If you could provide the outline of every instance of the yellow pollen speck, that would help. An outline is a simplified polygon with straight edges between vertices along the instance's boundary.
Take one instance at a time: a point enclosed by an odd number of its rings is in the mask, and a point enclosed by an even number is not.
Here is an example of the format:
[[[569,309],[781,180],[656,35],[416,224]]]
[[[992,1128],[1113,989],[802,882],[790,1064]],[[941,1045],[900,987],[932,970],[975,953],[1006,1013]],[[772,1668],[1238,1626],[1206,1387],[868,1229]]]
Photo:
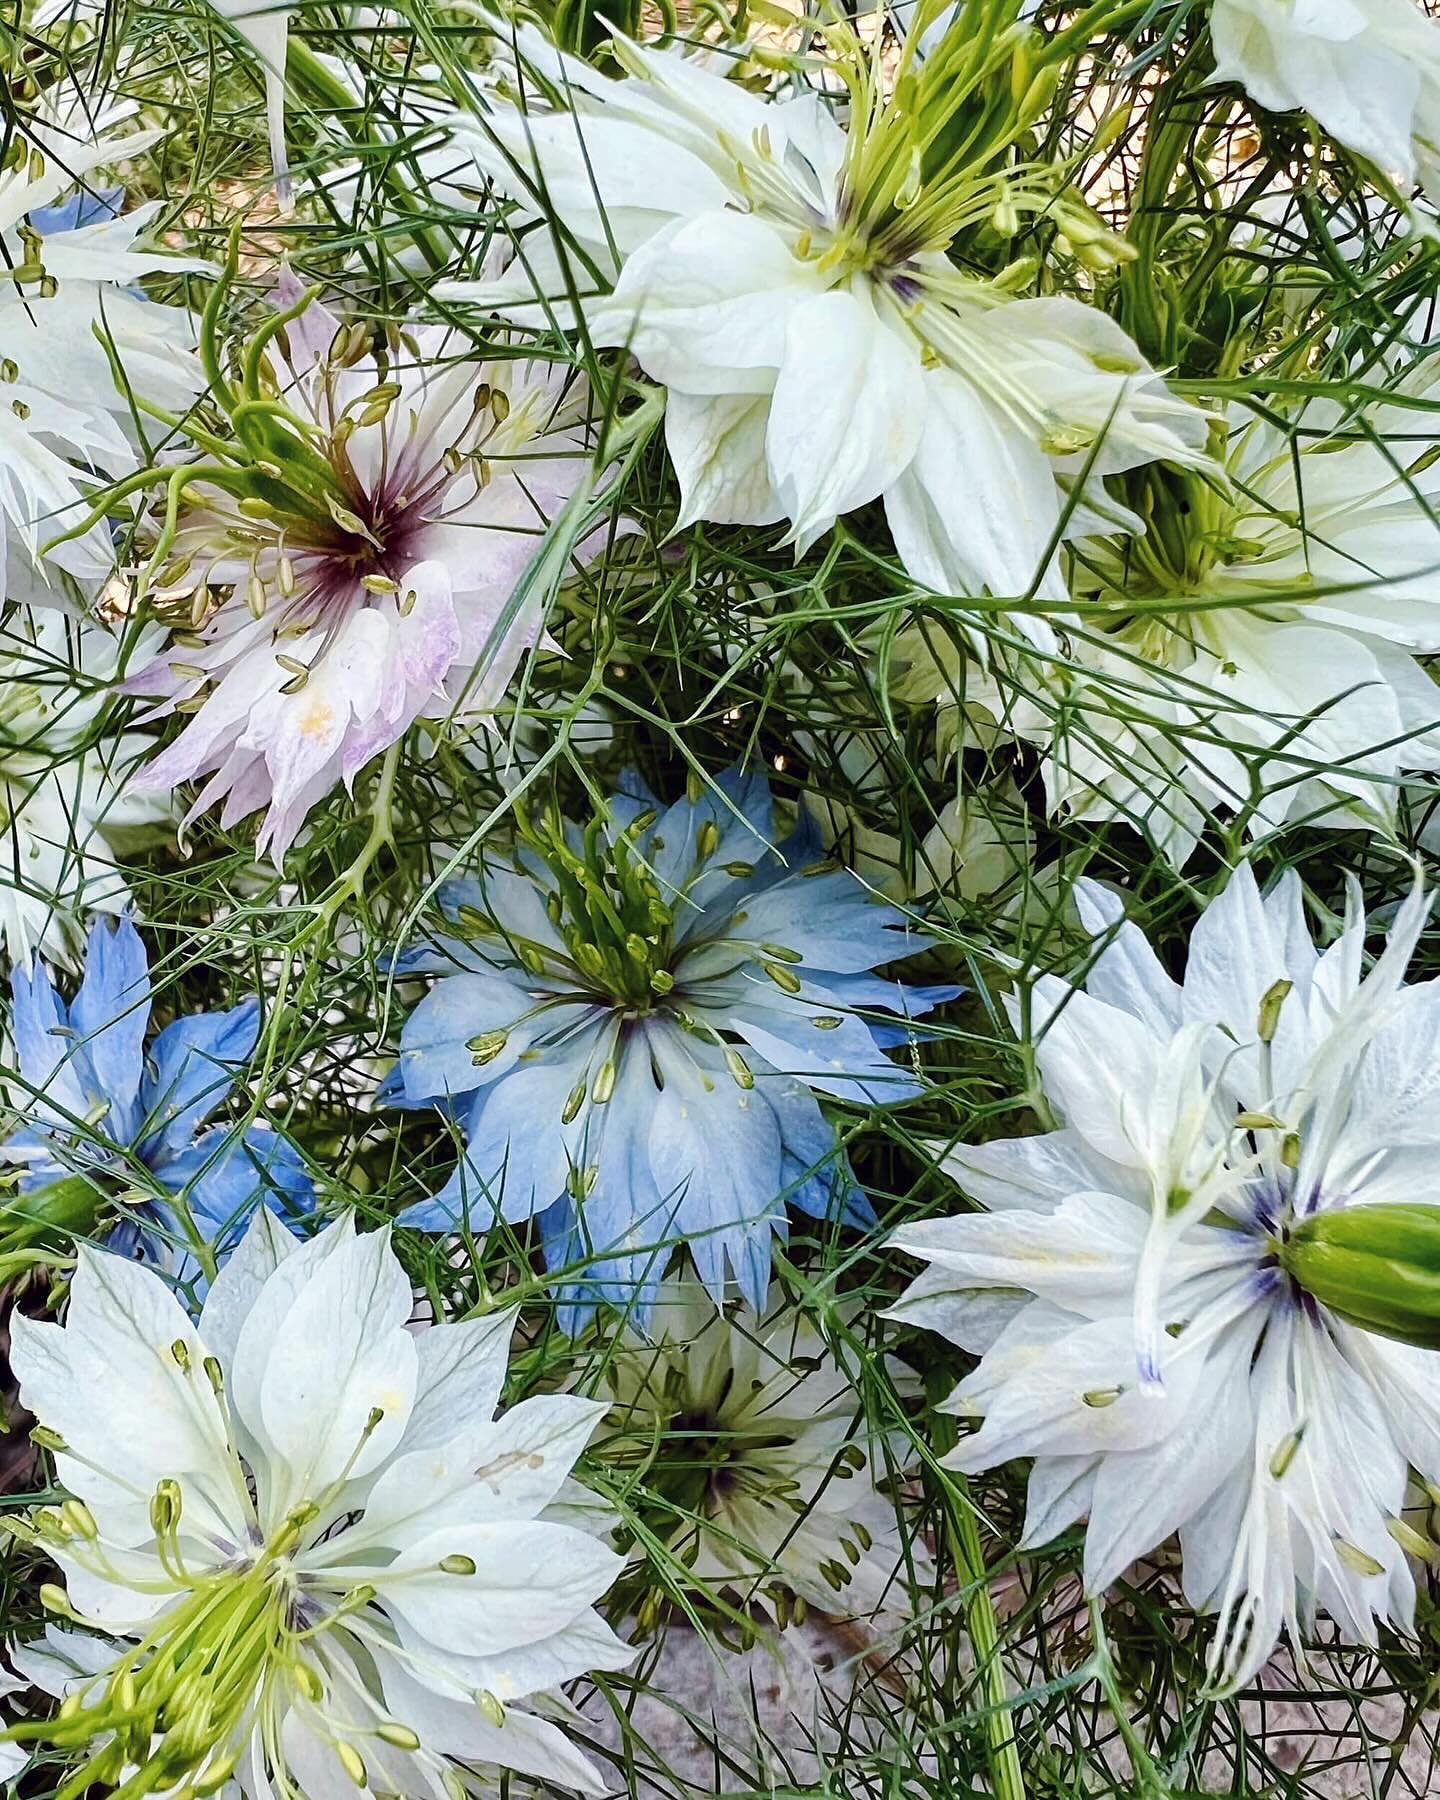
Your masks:
[[[334,714],[332,705],[327,701],[317,698],[309,704],[300,719],[300,733],[308,739],[325,735],[331,727]]]

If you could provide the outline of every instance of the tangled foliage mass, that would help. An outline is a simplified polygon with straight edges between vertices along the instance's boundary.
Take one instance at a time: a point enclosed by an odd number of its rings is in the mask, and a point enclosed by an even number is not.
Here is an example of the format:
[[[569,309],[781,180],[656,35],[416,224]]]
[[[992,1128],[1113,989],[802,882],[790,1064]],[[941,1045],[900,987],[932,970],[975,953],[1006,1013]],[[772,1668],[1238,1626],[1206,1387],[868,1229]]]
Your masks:
[[[736,1794],[820,1800],[1433,1794],[1440,1770],[1440,984],[1428,865],[1440,849],[1440,26],[1413,0],[691,0],[299,0],[6,0],[0,7],[0,686],[0,1785],[26,1800]]]

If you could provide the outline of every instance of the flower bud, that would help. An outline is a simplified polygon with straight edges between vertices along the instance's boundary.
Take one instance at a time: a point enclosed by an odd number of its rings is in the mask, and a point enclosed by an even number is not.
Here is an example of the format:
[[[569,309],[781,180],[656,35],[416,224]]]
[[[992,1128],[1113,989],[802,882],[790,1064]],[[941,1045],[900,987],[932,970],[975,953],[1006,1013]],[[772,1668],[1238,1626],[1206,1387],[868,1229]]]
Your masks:
[[[1427,1348],[1440,1348],[1440,1207],[1412,1202],[1355,1206],[1317,1213],[1295,1225],[1281,1251],[1281,1262],[1294,1281],[1341,1319],[1378,1334]]]

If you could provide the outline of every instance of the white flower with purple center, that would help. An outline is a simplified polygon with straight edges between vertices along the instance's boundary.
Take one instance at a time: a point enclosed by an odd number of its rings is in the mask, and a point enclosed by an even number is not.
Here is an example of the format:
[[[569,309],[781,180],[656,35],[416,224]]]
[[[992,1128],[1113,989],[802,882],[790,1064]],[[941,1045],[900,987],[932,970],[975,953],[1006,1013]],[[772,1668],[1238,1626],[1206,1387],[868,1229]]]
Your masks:
[[[1067,597],[1055,550],[1069,523],[1068,485],[1159,459],[1204,464],[1205,416],[1172,393],[1123,330],[1096,308],[1066,296],[1018,297],[1031,274],[1021,265],[990,276],[966,264],[965,245],[992,218],[1009,237],[1037,212],[1051,217],[1091,266],[1111,266],[1127,249],[1062,184],[1052,164],[1025,160],[1027,137],[1048,92],[1039,72],[1048,48],[1008,4],[967,7],[933,39],[939,5],[922,8],[892,70],[838,20],[823,27],[835,76],[849,91],[845,112],[813,91],[772,99],[727,76],[728,60],[612,39],[620,80],[556,50],[533,26],[502,26],[519,57],[518,76],[487,111],[454,122],[482,171],[529,216],[547,215],[500,280],[445,284],[440,292],[540,324],[581,305],[590,342],[623,347],[667,390],[666,440],[682,491],[680,522],[789,523],[788,539],[803,551],[852,510],[881,499],[900,559],[915,579],[944,594]],[[1017,627],[1051,646],[1045,620],[1019,610]],[[981,81],[1014,56],[1014,87]]]
[[[684,1239],[705,1286],[719,1300],[731,1276],[754,1308],[763,1310],[774,1238],[786,1239],[786,1202],[815,1217],[873,1222],[818,1096],[867,1106],[906,1099],[924,1091],[916,1070],[891,1060],[886,1047],[916,1042],[912,1020],[960,991],[952,986],[912,988],[871,971],[929,943],[897,907],[875,901],[856,877],[824,860],[808,828],[778,842],[766,779],[732,770],[702,792],[663,808],[633,780],[586,829],[555,817],[524,829],[512,857],[489,856],[473,878],[446,884],[439,932],[398,959],[400,969],[442,977],[405,1023],[398,1066],[383,1093],[397,1105],[444,1107],[465,1130],[466,1152],[442,1192],[406,1212],[401,1221],[438,1231],[539,1218],[548,1268],[576,1270],[561,1317],[572,1331],[601,1299],[644,1323],[673,1245]],[[870,1022],[872,1010],[899,1015],[899,1023]]]
[[[412,1329],[412,1291],[383,1231],[359,1236],[349,1215],[301,1246],[262,1211],[210,1290],[197,1326],[155,1273],[83,1247],[63,1326],[15,1317],[12,1363],[69,1499],[7,1520],[9,1531],[52,1555],[66,1581],[41,1593],[70,1627],[6,1651],[23,1679],[63,1702],[56,1716],[13,1724],[0,1741],[0,1768],[12,1775],[31,1749],[71,1759],[57,1792],[216,1795],[225,1800],[336,1800],[347,1794],[449,1800],[491,1791],[498,1769],[570,1790],[602,1791],[596,1771],[549,1712],[564,1717],[557,1687],[589,1671],[623,1668],[633,1654],[591,1609],[621,1568],[615,1553],[565,1518],[568,1477],[604,1406],[571,1394],[533,1396],[497,1416],[514,1313]]]
[[[479,362],[465,339],[440,327],[414,326],[389,335],[357,320],[346,324],[287,282],[276,297],[283,307],[244,345],[239,383],[225,388],[237,435],[222,457],[212,447],[196,472],[165,475],[188,502],[158,558],[153,598],[180,625],[179,642],[130,681],[134,691],[164,696],[154,715],[186,714],[185,729],[139,776],[143,786],[165,789],[203,778],[190,816],[219,801],[226,827],[264,808],[257,846],[282,858],[314,804],[399,740],[420,717],[474,721],[493,710],[541,628],[540,595],[518,587],[548,528],[591,472],[584,389],[565,368],[522,360]]]
[[[906,1546],[897,1501],[879,1488],[914,1454],[903,1430],[877,1431],[868,1424],[856,1379],[803,1309],[783,1300],[761,1316],[736,1301],[721,1309],[695,1280],[671,1278],[662,1283],[648,1329],[607,1336],[596,1348],[598,1378],[615,1402],[595,1446],[602,1461],[638,1478],[646,1496],[645,1525],[701,1588],[788,1617],[792,1597],[827,1612],[866,1619],[910,1611],[906,1580],[924,1584],[934,1573],[919,1536]]]
[[[1318,1229],[1363,1237],[1391,1224],[1397,1204],[1418,1209],[1421,1232],[1430,1225],[1440,1153],[1440,985],[1402,983],[1426,910],[1418,889],[1399,909],[1384,953],[1364,972],[1365,915],[1355,905],[1339,938],[1321,952],[1312,941],[1293,874],[1264,899],[1244,866],[1195,925],[1183,982],[1174,981],[1111,893],[1083,882],[1076,894],[1098,950],[1081,986],[1047,976],[1034,989],[1037,1066],[1060,1130],[959,1148],[945,1161],[950,1174],[990,1212],[904,1225],[890,1241],[931,1264],[900,1302],[895,1316],[936,1329],[982,1358],[946,1409],[983,1422],[947,1459],[966,1473],[1033,1458],[1024,1543],[1039,1546],[1087,1517],[1084,1578],[1094,1594],[1178,1530],[1188,1600],[1219,1615],[1209,1659],[1216,1685],[1231,1690],[1255,1674],[1284,1631],[1296,1646],[1323,1613],[1346,1640],[1374,1644],[1379,1623],[1412,1632],[1416,1585],[1407,1553],[1426,1547],[1403,1517],[1412,1470],[1440,1481],[1440,1359],[1433,1349],[1358,1324],[1302,1284],[1298,1247]],[[1385,1285],[1400,1293],[1404,1269],[1391,1261]]]

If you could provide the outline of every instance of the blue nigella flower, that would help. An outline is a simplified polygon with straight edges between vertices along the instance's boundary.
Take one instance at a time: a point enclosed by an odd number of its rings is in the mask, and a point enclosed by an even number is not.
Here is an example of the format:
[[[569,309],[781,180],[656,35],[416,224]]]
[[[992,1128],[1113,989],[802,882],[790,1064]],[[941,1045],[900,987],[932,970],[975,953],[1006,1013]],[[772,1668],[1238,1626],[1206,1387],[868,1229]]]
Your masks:
[[[13,973],[11,1028],[30,1121],[0,1149],[23,1166],[21,1193],[36,1193],[69,1176],[82,1175],[95,1189],[95,1216],[103,1217],[111,1200],[122,1217],[107,1239],[112,1248],[154,1263],[180,1282],[194,1281],[200,1266],[186,1248],[192,1237],[175,1206],[154,1190],[182,1197],[194,1227],[222,1259],[240,1238],[257,1204],[265,1203],[294,1229],[315,1200],[298,1150],[285,1134],[265,1125],[205,1127],[205,1121],[228,1096],[256,1046],[259,1006],[253,999],[224,1012],[185,1015],[163,1028],[146,1048],[152,990],[145,948],[128,916],[114,922],[97,921],[89,932],[84,977],[67,1009],[42,963]],[[24,1219],[23,1200],[13,1210]]]
[[[403,1213],[401,1223],[437,1231],[538,1217],[548,1267],[588,1266],[566,1291],[561,1323],[573,1331],[602,1298],[645,1319],[673,1243],[685,1238],[701,1279],[719,1300],[729,1274],[757,1310],[765,1303],[773,1237],[786,1238],[785,1206],[863,1226],[874,1221],[815,1094],[867,1104],[913,1097],[923,1084],[884,1052],[919,1035],[907,1024],[868,1024],[856,1009],[884,1009],[911,1020],[960,990],[908,987],[870,971],[928,942],[849,873],[822,859],[819,844],[804,827],[775,850],[770,792],[763,776],[729,772],[713,790],[664,808],[633,779],[590,826],[524,819],[512,857],[487,856],[473,878],[447,883],[439,899],[445,929],[397,959],[396,970],[442,976],[405,1023],[399,1060],[381,1095],[399,1106],[441,1106],[462,1125],[468,1147],[442,1192]]]

